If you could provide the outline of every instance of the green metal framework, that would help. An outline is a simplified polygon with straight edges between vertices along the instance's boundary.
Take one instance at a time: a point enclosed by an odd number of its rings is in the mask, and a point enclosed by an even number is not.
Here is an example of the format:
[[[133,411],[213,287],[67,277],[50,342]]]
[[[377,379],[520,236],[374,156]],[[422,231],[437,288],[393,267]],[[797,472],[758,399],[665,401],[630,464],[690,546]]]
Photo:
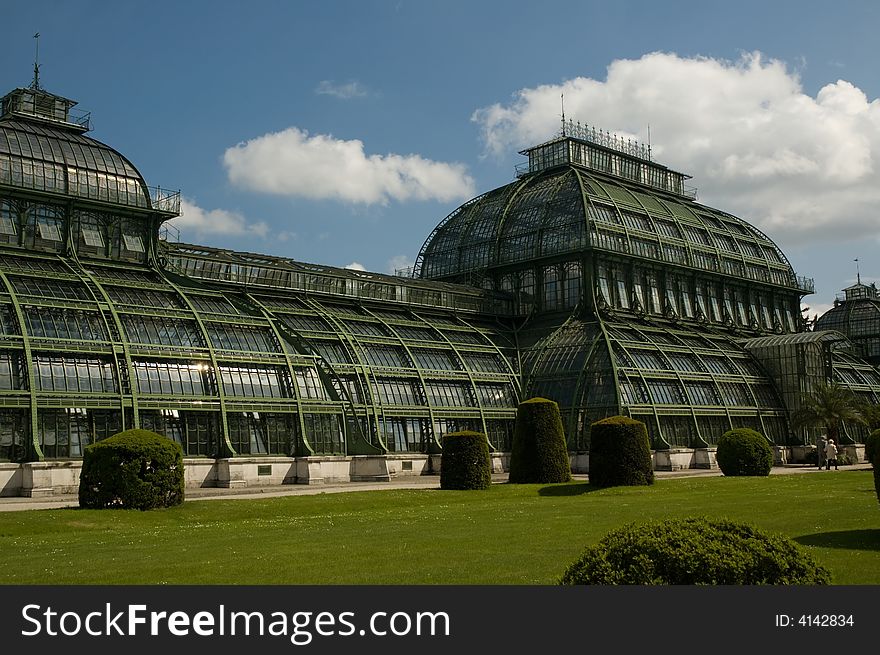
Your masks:
[[[71,101],[32,87],[0,98],[0,460],[79,458],[85,445],[129,427],[144,427],[177,440],[189,456],[283,455],[294,456],[437,452],[442,434],[457,429],[483,430],[496,450],[509,451],[517,402],[525,395],[543,395],[561,403],[571,450],[587,449],[591,421],[623,412],[646,422],[655,448],[707,446],[729,427],[753,426],[778,444],[802,443],[812,437],[791,431],[786,417],[810,383],[835,378],[875,402],[880,395],[880,377],[837,332],[805,334],[798,303],[813,283],[797,276],[773,241],[737,217],[697,204],[680,175],[650,160],[650,152],[569,124],[569,134],[526,151],[530,162],[516,181],[464,204],[434,229],[418,257],[416,277],[398,277],[302,263],[288,259],[160,240],[161,223],[179,214],[179,193],[150,188],[125,156],[85,135],[87,122],[70,117]],[[859,441],[864,434],[847,427],[846,434]]]
[[[865,285],[860,282],[844,290],[844,295],[836,299],[833,308],[817,319],[815,330],[836,330],[848,337],[853,344],[854,352],[876,366],[880,363],[880,298],[875,284]]]
[[[442,433],[463,427],[484,430],[498,449],[508,450],[519,390],[514,351],[498,330],[493,317],[507,312],[509,296],[453,285],[314,266],[283,259],[159,241],[160,223],[178,214],[179,194],[151,191],[129,161],[110,148],[84,135],[84,125],[68,119],[72,102],[36,89],[18,89],[3,99],[0,138],[0,459],[78,458],[86,444],[129,427],[145,427],[177,440],[189,456],[374,454],[436,451]]]
[[[624,413],[646,422],[655,448],[707,446],[730,427],[752,427],[779,445],[802,443],[805,436],[789,429],[788,410],[796,395],[742,344],[763,335],[794,335],[806,329],[800,313],[800,297],[813,291],[812,279],[797,276],[782,252],[766,235],[737,217],[695,202],[695,193],[684,186],[685,176],[651,161],[648,149],[569,124],[568,133],[522,152],[530,158],[515,181],[464,204],[442,221],[428,238],[417,259],[416,272],[420,277],[474,285],[513,294],[525,393],[557,399],[563,409],[571,450],[587,449],[589,424],[606,415]],[[880,390],[869,381],[861,392]]]

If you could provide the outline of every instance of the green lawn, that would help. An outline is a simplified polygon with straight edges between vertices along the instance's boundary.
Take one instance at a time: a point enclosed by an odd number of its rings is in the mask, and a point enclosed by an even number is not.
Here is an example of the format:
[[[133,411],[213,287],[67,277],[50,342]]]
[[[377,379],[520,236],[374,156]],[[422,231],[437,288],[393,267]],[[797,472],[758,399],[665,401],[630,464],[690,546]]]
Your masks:
[[[579,552],[619,525],[644,519],[695,515],[724,516],[796,538],[832,571],[834,584],[880,584],[880,511],[870,471],[842,471],[834,473],[743,478],[714,477],[658,480],[654,486],[595,490],[583,483],[556,485],[495,485],[488,491],[393,490],[260,499],[188,502],[171,510],[144,512],[133,511],[51,510],[0,513],[0,584],[552,584]]]

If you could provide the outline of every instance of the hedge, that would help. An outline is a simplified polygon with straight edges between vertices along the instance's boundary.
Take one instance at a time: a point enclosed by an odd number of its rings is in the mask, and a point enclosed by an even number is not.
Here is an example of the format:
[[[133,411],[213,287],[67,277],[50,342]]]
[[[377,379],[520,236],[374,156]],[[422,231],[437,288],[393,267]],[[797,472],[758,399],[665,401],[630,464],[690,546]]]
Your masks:
[[[580,558],[568,567],[559,581],[562,585],[825,585],[831,583],[830,572],[815,560],[809,552],[788,537],[761,531],[749,525],[722,519],[690,517],[627,525],[606,535],[597,545],[587,548]]]
[[[773,452],[767,439],[762,435],[754,430],[747,428],[736,428],[724,433],[717,442],[716,460],[724,476],[769,476],[773,463]]]
[[[509,483],[552,483],[567,482],[571,480],[570,461],[558,404],[554,401],[543,398],[533,398],[518,404],[509,468]]]
[[[650,448],[645,424],[632,418],[621,416],[613,416],[591,424],[589,460],[589,481],[591,485],[599,487],[649,485],[654,483],[654,474]]]
[[[184,499],[184,480],[183,453],[179,444],[158,434],[144,430],[134,429],[119,433],[85,448],[79,488],[79,503],[81,507],[92,509],[115,508],[144,510],[181,504]]]
[[[484,434],[471,431],[461,431],[444,435],[442,439],[441,471],[440,480],[441,489],[462,490],[469,490],[488,489],[491,484],[491,463],[487,439]]]

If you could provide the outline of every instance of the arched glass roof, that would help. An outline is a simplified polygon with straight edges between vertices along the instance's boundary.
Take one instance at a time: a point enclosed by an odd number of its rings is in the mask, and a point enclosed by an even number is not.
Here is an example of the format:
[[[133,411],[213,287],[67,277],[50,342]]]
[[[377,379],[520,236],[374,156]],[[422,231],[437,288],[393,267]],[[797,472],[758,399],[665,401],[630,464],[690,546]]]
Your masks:
[[[498,267],[593,248],[794,288],[808,289],[812,281],[799,279],[782,251],[761,231],[735,216],[701,205],[689,199],[574,165],[565,165],[527,176],[462,205],[443,220],[426,240],[417,259],[418,275],[428,278],[458,280]]]
[[[529,395],[540,395],[557,401],[566,411],[569,434],[579,434],[579,427],[611,414],[625,413],[645,422],[656,447],[686,447],[716,443],[721,434],[732,427],[750,427],[758,430],[776,443],[785,443],[788,435],[784,406],[765,370],[751,355],[727,335],[685,330],[671,323],[643,324],[606,322],[602,324],[571,319],[532,348],[526,359]]]
[[[134,166],[123,156],[105,144],[72,130],[14,117],[0,121],[0,183],[22,188],[59,193],[131,206],[147,208],[152,206],[144,179]]]
[[[30,437],[45,458],[79,457],[92,435],[107,436],[136,420],[140,425],[179,441],[187,455],[252,454],[298,455],[421,452],[438,447],[441,435],[461,428],[483,431],[498,450],[509,450],[519,390],[512,344],[484,316],[425,305],[403,304],[376,296],[345,295],[346,287],[317,294],[293,290],[280,281],[265,280],[254,286],[235,276],[226,282],[190,278],[139,265],[91,263],[50,255],[3,253],[0,264],[0,405],[0,460],[23,457]],[[229,255],[225,265],[243,261],[248,254]],[[444,288],[449,285],[420,282],[422,286]]]
[[[817,319],[815,330],[836,330],[847,336],[853,343],[857,352],[874,364],[880,363],[880,300],[869,298],[844,300]]]

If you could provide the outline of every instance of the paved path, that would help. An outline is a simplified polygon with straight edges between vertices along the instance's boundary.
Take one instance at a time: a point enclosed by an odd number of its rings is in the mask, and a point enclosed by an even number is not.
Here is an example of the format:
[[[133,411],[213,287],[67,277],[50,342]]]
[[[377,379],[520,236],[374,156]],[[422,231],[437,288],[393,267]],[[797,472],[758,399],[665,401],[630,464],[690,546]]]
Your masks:
[[[389,482],[356,482],[315,485],[281,485],[240,489],[202,488],[186,490],[186,501],[267,498],[284,496],[396,489],[439,489],[439,475],[397,478]],[[54,496],[37,498],[17,497],[0,497],[0,512],[78,507],[77,494],[63,494]],[[655,476],[659,479],[721,476],[719,469],[688,469],[676,471],[656,471]],[[817,473],[821,471],[813,466],[797,465],[788,465],[771,468],[771,475]],[[835,474],[858,470],[870,470],[871,464],[861,463],[822,473]],[[493,474],[493,483],[505,483],[509,477],[505,474]],[[585,474],[574,474],[574,480],[587,482],[589,476]]]

